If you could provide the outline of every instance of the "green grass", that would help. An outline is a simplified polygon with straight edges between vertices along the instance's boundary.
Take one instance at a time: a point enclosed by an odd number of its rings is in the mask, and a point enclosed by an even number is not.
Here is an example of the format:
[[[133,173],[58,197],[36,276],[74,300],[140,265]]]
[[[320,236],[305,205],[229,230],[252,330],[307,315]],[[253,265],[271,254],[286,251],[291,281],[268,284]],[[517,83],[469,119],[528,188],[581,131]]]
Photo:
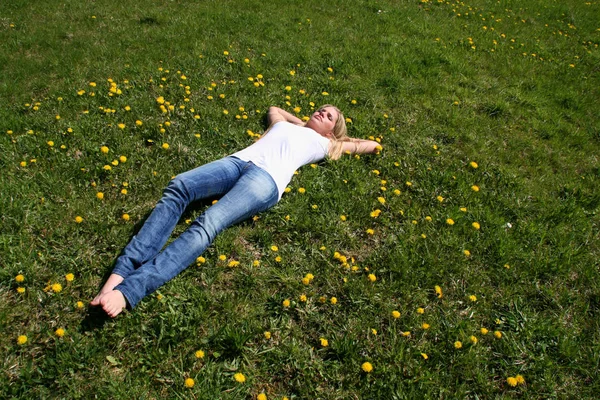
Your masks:
[[[599,1],[542,1],[384,2],[231,2],[12,2],[0,5],[0,330],[0,398],[254,398],[263,391],[269,398],[595,398],[600,390],[598,375],[600,360],[599,204],[600,104]],[[381,140],[383,153],[305,166],[290,184],[291,190],[274,209],[224,232],[204,254],[206,262],[192,266],[129,312],[109,321],[88,306],[124,246],[141,225],[172,176],[252,144],[248,131],[263,132],[267,107],[276,105],[305,116],[322,103],[336,103],[350,120],[350,135]],[[176,235],[210,203],[188,210],[176,230]],[[526,383],[511,388],[506,378],[522,374]],[[163,114],[156,99],[161,96],[175,107]],[[300,281],[308,272],[316,276],[308,286]],[[234,373],[244,373],[246,383],[235,382]],[[361,370],[366,361],[374,365],[371,374]],[[183,385],[188,376],[196,380],[193,389]],[[57,294],[49,286],[57,282],[63,287]],[[27,344],[17,344],[18,336],[27,335]],[[437,298],[434,286],[442,287],[443,298]],[[347,256],[347,266],[333,254]]]

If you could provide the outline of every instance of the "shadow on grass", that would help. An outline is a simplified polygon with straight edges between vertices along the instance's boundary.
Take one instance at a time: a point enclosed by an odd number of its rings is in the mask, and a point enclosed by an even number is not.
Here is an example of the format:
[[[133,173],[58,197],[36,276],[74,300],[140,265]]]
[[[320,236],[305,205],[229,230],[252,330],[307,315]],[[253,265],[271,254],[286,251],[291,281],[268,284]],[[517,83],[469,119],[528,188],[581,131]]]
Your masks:
[[[83,333],[97,330],[103,328],[106,323],[112,319],[103,311],[102,307],[98,306],[88,306],[87,312],[85,318],[81,321],[79,331]]]

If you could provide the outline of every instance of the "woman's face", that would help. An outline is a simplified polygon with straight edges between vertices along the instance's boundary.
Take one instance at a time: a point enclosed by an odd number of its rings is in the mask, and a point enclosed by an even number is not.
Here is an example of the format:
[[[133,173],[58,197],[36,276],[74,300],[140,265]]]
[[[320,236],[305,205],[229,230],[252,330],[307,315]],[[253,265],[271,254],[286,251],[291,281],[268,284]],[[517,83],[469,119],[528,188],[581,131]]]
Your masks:
[[[335,108],[331,107],[324,107],[314,112],[309,120],[306,124],[306,126],[314,130],[318,133],[325,137],[333,138],[333,132],[336,122],[339,117],[339,113]]]

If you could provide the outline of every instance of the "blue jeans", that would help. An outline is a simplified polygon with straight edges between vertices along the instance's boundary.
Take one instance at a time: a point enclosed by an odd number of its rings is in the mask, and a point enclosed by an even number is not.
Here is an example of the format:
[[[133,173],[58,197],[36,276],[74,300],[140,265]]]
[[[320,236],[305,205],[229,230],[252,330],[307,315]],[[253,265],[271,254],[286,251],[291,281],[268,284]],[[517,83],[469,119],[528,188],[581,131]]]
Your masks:
[[[278,200],[278,191],[274,180],[267,172],[253,164],[230,156],[199,167],[176,176],[165,189],[162,197],[140,230],[125,248],[116,263],[113,273],[124,277],[123,282],[116,287],[125,297],[130,307],[135,307],[143,297],[151,293],[189,266],[212,242],[218,233],[230,226],[246,219],[275,205]],[[217,203],[211,206],[201,215],[175,240],[162,250],[185,209],[190,203],[197,200],[222,196]]]

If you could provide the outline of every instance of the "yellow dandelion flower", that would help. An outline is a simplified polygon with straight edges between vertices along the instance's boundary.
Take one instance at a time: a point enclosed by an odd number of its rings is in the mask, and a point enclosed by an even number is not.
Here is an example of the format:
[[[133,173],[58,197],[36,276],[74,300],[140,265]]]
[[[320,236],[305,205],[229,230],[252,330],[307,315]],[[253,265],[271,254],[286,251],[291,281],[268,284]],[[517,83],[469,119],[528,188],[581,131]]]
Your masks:
[[[76,306],[79,309],[83,309],[85,305],[84,304],[82,301],[77,301]]]
[[[361,366],[362,370],[367,373],[370,373],[373,369],[373,367],[371,363],[369,362],[364,362]]]
[[[393,310],[391,314],[393,318],[397,319],[400,318],[401,314],[399,311],[395,310]]]
[[[425,311],[424,308],[419,307],[416,312],[419,314],[424,314]]]
[[[236,382],[237,381],[239,383],[244,383],[246,381],[246,377],[241,373],[237,373],[233,376]]]
[[[381,205],[385,204],[386,201],[384,197],[378,197],[377,199],[379,203],[383,204]]]
[[[471,295],[470,294],[469,299],[471,302],[475,302],[477,301],[477,297],[475,295]]]
[[[446,218],[446,223],[449,225],[454,225],[454,223],[455,223],[453,219],[449,218],[447,220]]]
[[[225,257],[227,256],[222,254],[218,256],[219,260],[224,261],[225,261],[227,257]]]
[[[480,228],[480,224],[477,222],[473,222],[472,225],[474,229],[479,230]]]
[[[102,146],[100,149],[102,153],[107,154],[109,152],[109,148],[106,146]]]
[[[454,342],[454,346],[457,350],[458,349],[462,348],[462,342],[458,341]]]
[[[300,295],[299,300],[302,302],[306,302],[307,300],[307,296],[305,294],[301,294],[303,295]]]
[[[19,345],[23,345],[27,343],[28,339],[26,335],[21,335],[17,337],[17,342]]]
[[[130,218],[129,214],[125,213],[123,213],[121,218],[125,221],[129,221],[130,219]]]
[[[499,331],[495,331],[494,333],[494,337],[498,339],[501,339],[502,337],[502,333]]]
[[[306,191],[306,189],[302,187],[298,189],[298,191],[300,194],[304,194]]]
[[[476,337],[473,335],[471,335],[469,339],[470,341],[474,346],[475,343],[476,345],[478,341],[477,337]]]
[[[20,274],[19,274],[15,277],[15,281],[19,283],[23,282],[25,279],[24,275]]]
[[[377,209],[373,211],[370,214],[370,215],[372,218],[376,218],[381,214],[381,210]]]
[[[369,228],[369,229],[366,230],[366,233],[370,235],[373,235],[374,234],[374,230]]]
[[[477,192],[481,189],[476,185],[472,185],[474,186],[471,186],[471,189],[476,192]]]
[[[127,157],[122,155],[122,156],[119,157],[119,161],[122,163],[125,163],[127,161]]]
[[[425,353],[421,353],[421,355],[426,361],[428,359],[428,355]]]
[[[290,307],[290,301],[289,299],[284,299],[286,300],[283,300],[282,305],[285,309],[286,308]]]
[[[258,393],[256,400],[267,400],[267,397],[265,393],[260,393],[259,395]]]
[[[374,282],[378,279],[377,278],[374,274],[369,274],[368,277],[369,281]]]
[[[126,125],[124,123],[120,123],[117,125],[119,129],[125,129]]]
[[[191,388],[195,385],[195,381],[191,378],[186,378],[184,382],[185,387],[187,388]]]
[[[508,377],[506,380],[507,384],[513,387],[517,386],[518,383],[516,378],[514,377]]]
[[[435,198],[440,202],[443,202],[444,201],[444,197],[443,197],[440,195]]]
[[[196,261],[198,264],[202,264],[206,262],[206,259],[204,257],[200,256],[196,259]]]
[[[324,338],[320,338],[320,345],[323,347],[327,347],[329,343],[328,344],[328,340]]]
[[[162,144],[162,148],[166,150],[169,149],[169,144],[165,142],[165,143]]]
[[[236,260],[233,260],[228,263],[228,267],[237,267],[240,263],[240,262]]]
[[[411,187],[412,186],[412,182],[408,181],[406,182],[406,186]]]
[[[525,382],[525,380],[523,376],[521,375],[516,375],[515,378],[518,384],[524,384]]]
[[[331,297],[330,300],[331,304],[335,305],[336,303],[337,305],[337,298],[335,297]]]
[[[275,256],[275,262],[280,263],[282,261],[282,257],[281,256],[277,256],[276,258]]]
[[[428,323],[423,323],[422,325],[422,329],[427,330],[431,327],[430,326]]]
[[[471,161],[469,165],[474,169],[478,168],[478,164],[474,161]]]
[[[75,222],[77,223],[81,223],[83,222],[83,218],[80,216],[76,216],[75,218]]]
[[[489,331],[484,327],[483,326],[480,330],[481,334],[483,335],[487,335]]]
[[[59,283],[55,283],[51,285],[51,290],[56,293],[58,293],[62,291],[62,285]]]
[[[66,333],[66,331],[62,328],[57,328],[55,332],[56,336],[61,337],[63,337]]]
[[[104,198],[104,193],[102,192],[97,192],[96,197],[101,200]]]
[[[205,352],[202,350],[197,350],[195,353],[195,357],[199,359],[201,359],[205,357]]]
[[[23,287],[19,287],[16,289],[19,294],[21,294],[25,293],[26,289]]]
[[[440,286],[436,285],[434,289],[435,289],[436,294],[438,298],[442,298],[443,297],[442,288]]]
[[[71,282],[74,280],[74,275],[73,273],[69,273],[65,275],[65,277],[66,281]]]

